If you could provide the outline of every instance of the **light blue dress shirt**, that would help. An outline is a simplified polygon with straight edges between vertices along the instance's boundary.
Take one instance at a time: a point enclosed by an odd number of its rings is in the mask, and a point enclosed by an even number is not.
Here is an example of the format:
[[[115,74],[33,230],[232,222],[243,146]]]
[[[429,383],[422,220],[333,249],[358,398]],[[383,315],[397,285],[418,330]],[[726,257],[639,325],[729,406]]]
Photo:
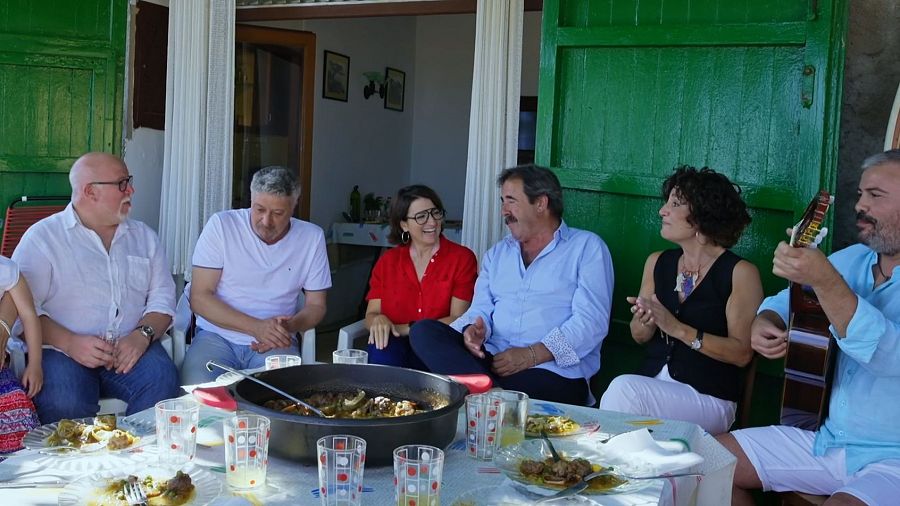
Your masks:
[[[487,332],[485,347],[493,355],[513,347],[524,347],[541,342],[553,355],[555,359],[537,366],[567,378],[590,378],[599,370],[601,345],[608,332],[614,276],[609,250],[601,238],[592,232],[569,228],[563,221],[551,241],[526,269],[518,240],[509,235],[485,253],[476,285],[472,306],[450,326],[461,332],[465,326],[474,323],[477,317],[483,318]]]
[[[816,435],[814,451],[816,455],[823,455],[828,447],[845,447],[847,474],[853,474],[869,463],[887,459],[900,459],[900,328],[900,285],[894,276],[874,289],[873,265],[879,260],[877,254],[865,245],[856,244],[833,254],[828,258],[858,298],[858,306],[847,328],[847,335],[837,341],[839,349],[828,414],[825,422]],[[758,311],[771,310],[776,312],[787,322],[789,298],[788,290],[784,290],[777,295],[767,298]],[[830,326],[831,333],[837,337],[836,328]]]

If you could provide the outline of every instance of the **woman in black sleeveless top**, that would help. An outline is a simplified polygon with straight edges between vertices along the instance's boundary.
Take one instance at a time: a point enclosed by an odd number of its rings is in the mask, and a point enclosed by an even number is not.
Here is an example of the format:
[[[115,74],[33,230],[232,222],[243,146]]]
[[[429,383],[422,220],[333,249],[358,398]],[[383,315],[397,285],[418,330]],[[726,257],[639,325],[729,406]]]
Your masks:
[[[633,315],[630,327],[635,342],[646,345],[647,353],[638,375],[625,375],[615,378],[601,399],[600,408],[637,414],[695,422],[713,435],[726,432],[733,423],[742,380],[741,369],[751,361],[750,327],[764,295],[756,266],[729,251],[751,220],[738,188],[724,176],[707,168],[699,169],[683,165],[663,183],[663,197],[668,199],[659,212],[662,219],[661,236],[676,244],[678,248],[650,254],[645,264],[639,297],[628,297]]]

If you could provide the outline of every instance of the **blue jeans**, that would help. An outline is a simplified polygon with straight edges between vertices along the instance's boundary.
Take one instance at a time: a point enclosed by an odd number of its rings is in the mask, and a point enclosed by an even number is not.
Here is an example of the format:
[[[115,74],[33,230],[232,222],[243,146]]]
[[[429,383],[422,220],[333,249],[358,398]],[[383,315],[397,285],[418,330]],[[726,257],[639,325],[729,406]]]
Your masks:
[[[506,376],[499,376],[492,371],[493,356],[485,350],[485,357],[481,359],[471,354],[464,344],[463,335],[448,325],[436,320],[420,320],[411,329],[409,342],[413,351],[426,366],[428,371],[440,374],[485,374],[490,376],[494,385],[505,389],[525,392],[533,399],[539,399],[576,405],[585,405],[588,394],[588,385],[584,378],[569,379],[542,368],[534,367]]]
[[[153,407],[158,401],[179,396],[180,392],[176,367],[158,341],[152,344],[127,374],[119,374],[103,367],[87,368],[61,352],[50,349],[43,349],[44,387],[34,399],[40,420],[44,423],[52,423],[64,418],[79,418],[95,416],[99,408],[99,399],[109,397],[117,398],[126,402],[128,415]]]
[[[206,370],[206,362],[213,360],[222,365],[237,369],[261,368],[265,366],[265,360],[268,355],[287,354],[299,355],[299,348],[296,336],[292,337],[292,346],[273,350],[263,353],[256,352],[248,345],[239,345],[231,342],[213,332],[198,328],[198,332],[194,336],[186,353],[181,370],[181,379],[183,385],[191,385],[213,381],[225,371],[215,368],[211,371]]]
[[[374,344],[367,344],[368,359],[368,363],[394,366],[426,371],[425,365],[415,354],[410,346],[408,337],[404,336],[390,336],[386,347],[379,351]]]

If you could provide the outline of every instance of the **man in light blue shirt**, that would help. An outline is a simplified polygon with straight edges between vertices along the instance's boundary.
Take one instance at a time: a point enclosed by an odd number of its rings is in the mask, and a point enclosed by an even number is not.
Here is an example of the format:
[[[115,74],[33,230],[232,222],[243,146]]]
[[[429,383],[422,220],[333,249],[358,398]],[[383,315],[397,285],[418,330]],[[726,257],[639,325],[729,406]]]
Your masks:
[[[483,373],[491,375],[495,384],[507,389],[522,391],[535,398],[575,404],[594,404],[587,381],[599,370],[601,344],[608,331],[613,281],[613,270],[609,250],[600,237],[593,233],[568,227],[563,220],[562,192],[558,179],[549,169],[532,165],[505,169],[497,179],[501,189],[502,215],[511,233],[484,255],[471,307],[449,326],[433,320],[419,321],[411,331],[411,346],[430,371],[445,374]]]
[[[815,249],[793,248],[783,242],[776,248],[773,272],[781,277],[813,288],[830,322],[829,332],[837,339],[838,353],[828,416],[818,432],[783,426],[747,429],[720,436],[719,440],[738,457],[734,480],[733,504],[754,504],[747,489],[793,491],[832,496],[827,504],[897,504],[900,499],[900,383],[900,284],[893,281],[894,268],[900,264],[900,149],[869,157],[864,163],[856,207],[860,242],[827,257]],[[786,354],[789,295],[787,289],[763,302],[752,328],[751,346],[766,358],[780,358]]]

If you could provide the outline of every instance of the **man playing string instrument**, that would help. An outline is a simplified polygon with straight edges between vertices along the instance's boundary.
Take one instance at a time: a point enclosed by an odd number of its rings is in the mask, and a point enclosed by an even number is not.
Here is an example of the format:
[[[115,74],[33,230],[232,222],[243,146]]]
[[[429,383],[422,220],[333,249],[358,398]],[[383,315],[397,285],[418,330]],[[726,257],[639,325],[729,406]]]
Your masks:
[[[784,241],[775,250],[773,272],[784,279],[812,287],[828,319],[830,333],[837,339],[838,359],[828,416],[816,433],[785,425],[741,430],[717,437],[737,458],[733,490],[733,505],[753,504],[749,489],[792,491],[832,496],[825,504],[895,504],[900,490],[900,405],[897,401],[900,396],[900,283],[892,278],[896,266],[900,264],[900,150],[893,150],[872,156],[864,162],[856,207],[860,243],[826,257],[816,249],[791,247]],[[787,346],[788,289],[763,302],[751,330],[751,346],[762,355],[773,360],[784,356]]]

